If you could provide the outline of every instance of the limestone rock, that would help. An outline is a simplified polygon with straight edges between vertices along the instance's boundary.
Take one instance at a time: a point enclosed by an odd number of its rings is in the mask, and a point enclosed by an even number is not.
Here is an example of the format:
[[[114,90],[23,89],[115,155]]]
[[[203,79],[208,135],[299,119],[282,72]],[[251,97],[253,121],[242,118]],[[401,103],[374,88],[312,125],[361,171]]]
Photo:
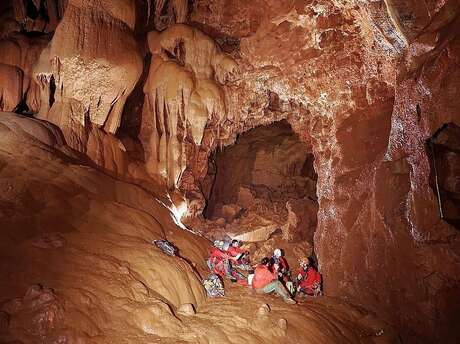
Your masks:
[[[270,238],[273,233],[281,227],[278,224],[257,215],[257,214],[252,213],[247,216],[241,219],[242,220],[238,223],[227,225],[226,230],[228,235],[235,239],[240,240],[244,242],[254,242],[265,241]]]
[[[47,36],[32,38],[20,33],[13,33],[0,40],[0,63],[14,67],[20,70],[20,76],[18,75],[19,80],[17,82],[10,78],[9,91],[17,93],[19,88],[21,95],[19,101],[24,101],[30,112],[38,112],[40,105],[39,85],[34,81],[33,74],[33,70],[34,64],[38,61],[39,57],[49,40]],[[6,82],[9,74],[3,70],[0,82]],[[9,110],[4,105],[3,110],[12,111],[11,105]],[[19,81],[20,88],[17,87]],[[50,102],[48,97],[47,102]]]
[[[189,154],[198,154],[195,147],[202,145],[205,135],[205,128],[209,123],[218,131],[213,136],[213,140],[219,137],[219,128],[227,117],[227,111],[223,89],[219,82],[225,82],[230,74],[234,74],[235,66],[232,59],[225,56],[211,38],[197,29],[183,24],[177,24],[160,33],[150,32],[148,36],[149,49],[153,55],[148,78],[144,86],[145,97],[142,136],[147,144],[146,148],[147,156],[147,170],[153,175],[161,176],[169,187],[179,186],[180,177],[184,174],[187,162],[195,159]],[[192,141],[192,147],[186,143]],[[206,150],[212,149],[208,146]],[[211,146],[216,144],[211,142]]]
[[[216,224],[219,226],[223,226],[227,223],[226,222],[225,218],[219,218],[215,221],[215,225]]]
[[[358,302],[371,304],[390,322],[398,324],[403,337],[427,338],[434,343],[453,336],[448,330],[455,322],[451,316],[456,301],[450,293],[428,287],[429,281],[423,277],[441,272],[448,289],[458,287],[459,263],[457,257],[458,246],[456,229],[440,219],[436,197],[430,184],[430,165],[425,142],[446,123],[458,123],[459,104],[458,99],[458,59],[460,55],[458,41],[458,1],[434,1],[422,7],[417,1],[375,1],[359,2],[319,1],[276,1],[265,7],[259,2],[237,1],[229,12],[228,3],[215,0],[199,0],[194,3],[193,20],[202,24],[227,44],[227,49],[239,55],[240,81],[232,90],[228,104],[229,112],[240,126],[230,136],[229,145],[243,131],[286,118],[302,142],[312,145],[315,158],[314,164],[317,175],[318,223],[314,238],[316,251],[327,292],[337,296],[353,296]],[[382,287],[389,277],[394,281],[391,287]],[[441,250],[434,243],[450,243]],[[395,269],[393,261],[404,262]],[[420,284],[426,287],[414,290],[413,286]],[[422,321],[426,318],[437,319],[430,323]]]
[[[8,313],[4,312],[5,311],[0,311],[0,332],[6,332],[9,326],[10,317],[9,317]]]
[[[238,194],[237,198],[238,204],[245,208],[248,208],[255,204],[255,199],[253,193],[252,193],[250,188],[242,186],[238,189]]]
[[[22,98],[23,80],[23,72],[18,68],[14,66],[0,63],[0,111],[11,111],[16,108],[19,104]]]
[[[54,31],[59,21],[62,17],[67,4],[67,0],[48,0],[42,1],[33,0],[29,1],[13,1],[13,5],[16,22],[22,26],[27,32],[49,32]]]
[[[24,138],[24,141],[31,143],[30,141],[42,144],[51,147],[59,147],[64,145],[64,140],[62,134],[57,127],[48,122],[29,118],[11,113],[2,112],[0,115],[0,123],[4,126],[3,129],[7,128],[9,132],[20,137]]]
[[[189,303],[185,303],[187,304],[181,304],[178,308],[177,313],[181,315],[188,316],[192,316],[196,314],[196,313],[195,309],[193,305]]]
[[[34,247],[47,249],[50,248],[56,248],[63,247],[66,243],[65,238],[58,234],[48,234],[40,237],[32,241],[32,244]]]
[[[260,306],[257,311],[257,316],[260,317],[264,317],[268,315],[269,314],[271,310],[269,305],[268,304],[264,304]]]
[[[286,207],[288,211],[287,222],[281,227],[284,240],[293,242],[303,240],[307,240],[308,242],[312,242],[317,222],[317,215],[318,207],[317,203],[307,198],[306,199],[296,200],[291,200],[286,203]]]
[[[287,331],[287,328],[288,324],[286,319],[282,318],[280,319],[279,319],[277,324],[280,329],[284,331]]]
[[[142,70],[142,63],[137,44],[133,36],[135,13],[134,2],[129,0],[115,2],[88,0],[69,0],[64,16],[49,45],[42,53],[34,69],[34,76],[41,89],[42,100],[39,117],[49,120],[61,128],[68,144],[79,151],[86,152],[88,137],[86,127],[92,124],[113,135],[119,127],[124,103],[137,82]],[[50,102],[51,97],[54,101]]]
[[[28,288],[24,296],[19,299],[14,299],[9,301],[3,305],[3,310],[11,315],[10,322],[10,327],[27,326],[30,332],[43,338],[49,336],[53,330],[60,324],[63,319],[64,313],[64,309],[61,301],[52,289],[35,285]]]
[[[229,223],[233,221],[240,213],[242,209],[242,207],[236,204],[227,204],[223,205],[220,212],[223,218]]]
[[[271,341],[283,331],[268,319],[248,320],[258,309],[242,310],[229,327],[218,316],[236,313],[234,303],[243,303],[229,294],[229,302],[203,316],[194,318],[193,327],[181,322],[151,300],[166,300],[175,306],[205,300],[193,263],[202,274],[208,242],[176,227],[183,214],[200,217],[205,206],[210,219],[213,205],[238,203],[238,188],[227,175],[217,185],[223,200],[208,198],[212,184],[206,176],[211,153],[235,143],[252,131],[264,130],[268,139],[261,143],[260,134],[235,155],[242,168],[255,163],[253,171],[235,168],[254,198],[245,215],[225,228],[234,234],[252,236],[264,241],[252,244],[259,255],[267,255],[276,246],[312,254],[312,243],[285,242],[302,236],[302,211],[286,201],[310,197],[319,201],[314,246],[327,294],[365,305],[399,330],[393,338],[382,324],[366,330],[359,312],[315,302],[316,315],[305,307],[296,315],[284,308],[283,315],[295,334],[312,336],[312,342],[360,342],[363,334],[374,335],[380,327],[386,330],[379,341],[459,342],[458,297],[460,269],[458,223],[441,218],[438,204],[442,196],[446,212],[458,216],[458,149],[439,152],[441,196],[433,188],[433,162],[425,144],[447,125],[459,126],[459,0],[292,1],[202,0],[141,1],[127,0],[9,0],[0,2],[1,107],[11,109],[18,104],[61,127],[68,145],[92,158],[103,170],[138,172],[128,180],[142,188],[103,175],[63,143],[55,127],[36,120],[0,113],[0,236],[0,260],[16,264],[1,264],[1,289],[11,318],[8,331],[21,342],[81,342],[106,337],[108,342],[134,337],[140,341],[226,342],[236,326],[244,341]],[[142,115],[127,109],[125,119],[138,125],[129,133],[140,138],[136,164],[125,156],[132,150],[119,139],[127,133],[120,117],[129,93],[135,109],[144,104]],[[157,257],[148,246],[153,234],[179,241],[185,260]],[[44,228],[66,231],[66,249],[29,249],[32,241],[43,234]],[[16,293],[37,277],[57,286],[54,292],[36,289],[26,298]],[[184,192],[186,206],[175,206],[159,183]],[[148,46],[153,57],[143,65],[138,42]],[[120,261],[129,261],[131,274],[119,273]],[[291,139],[284,140],[276,133],[291,130]],[[72,325],[79,328],[75,337],[67,332]],[[283,226],[282,232],[264,228],[271,225]],[[323,331],[325,318],[331,322],[330,331]],[[307,164],[306,153],[315,155],[312,164]],[[318,177],[303,173],[312,166]],[[214,226],[215,234],[225,235],[221,227]],[[147,21],[142,11],[148,8]]]
[[[161,337],[166,337],[173,336],[175,332],[180,331],[180,321],[176,318],[174,316],[167,305],[158,302],[148,306],[139,307],[133,311],[134,321],[137,327],[139,327],[143,332]]]
[[[9,342],[11,337],[22,342],[90,342],[99,337],[111,343],[129,337],[141,342],[178,342],[211,341],[223,343],[237,332],[248,342],[269,342],[281,335],[272,316],[259,319],[255,316],[266,295],[257,295],[244,288],[229,294],[224,300],[206,300],[197,272],[206,273],[205,260],[210,243],[202,238],[179,227],[174,221],[167,193],[154,193],[130,182],[121,181],[85,164],[63,147],[48,145],[26,133],[25,128],[33,134],[37,126],[45,128],[44,122],[20,116],[17,122],[3,119],[16,115],[1,113],[0,118],[0,202],[2,211],[10,215],[0,217],[0,261],[12,261],[16,264],[0,264],[1,276],[14,276],[1,280],[0,287],[6,305],[2,302],[2,310],[11,315],[8,333],[0,333],[0,341]],[[340,342],[348,340],[359,342],[363,327],[360,322],[362,317],[351,312],[352,307],[330,300],[326,303],[318,302],[313,311],[304,305],[301,312],[294,312],[278,298],[276,307],[288,321],[294,335],[309,336],[315,341]],[[45,233],[50,228],[66,237],[66,249],[30,249],[30,240]],[[167,256],[151,248],[149,241],[153,238],[166,238],[178,246],[183,259]],[[168,303],[175,309],[185,303],[200,305],[200,315],[181,322],[172,313]],[[29,281],[38,277],[54,288],[33,288],[25,298],[22,291]],[[323,332],[325,318],[331,323],[330,331]],[[398,341],[395,335],[385,338],[389,343]],[[42,131],[43,140],[50,140],[51,135],[47,137]],[[130,266],[128,275],[124,268]]]

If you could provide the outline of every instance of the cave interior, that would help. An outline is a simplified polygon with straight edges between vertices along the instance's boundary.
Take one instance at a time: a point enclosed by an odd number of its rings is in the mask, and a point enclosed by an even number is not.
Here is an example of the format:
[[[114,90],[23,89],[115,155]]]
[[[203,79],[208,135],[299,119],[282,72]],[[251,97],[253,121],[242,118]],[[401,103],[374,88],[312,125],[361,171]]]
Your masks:
[[[2,0],[0,4],[0,343],[316,343],[460,343],[460,292],[460,0],[304,0]],[[291,289],[292,304],[273,294],[267,295],[249,286],[249,272],[280,247],[290,268],[290,277],[273,275],[273,282],[287,292],[287,282],[297,282],[299,260],[312,257],[321,279],[321,296],[304,296]],[[211,297],[204,283],[213,271],[207,263],[214,244],[239,239],[251,260],[235,279],[221,273],[224,297]],[[158,242],[169,242],[174,252],[163,251]],[[222,250],[226,264],[230,264],[229,251]]]

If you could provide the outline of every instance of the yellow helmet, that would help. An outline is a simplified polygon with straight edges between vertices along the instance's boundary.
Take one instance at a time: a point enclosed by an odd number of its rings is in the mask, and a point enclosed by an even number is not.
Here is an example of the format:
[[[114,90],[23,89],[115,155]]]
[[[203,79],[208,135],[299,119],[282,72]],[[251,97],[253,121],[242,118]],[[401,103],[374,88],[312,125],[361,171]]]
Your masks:
[[[307,257],[303,257],[298,260],[300,266],[305,266],[309,265],[309,259]]]

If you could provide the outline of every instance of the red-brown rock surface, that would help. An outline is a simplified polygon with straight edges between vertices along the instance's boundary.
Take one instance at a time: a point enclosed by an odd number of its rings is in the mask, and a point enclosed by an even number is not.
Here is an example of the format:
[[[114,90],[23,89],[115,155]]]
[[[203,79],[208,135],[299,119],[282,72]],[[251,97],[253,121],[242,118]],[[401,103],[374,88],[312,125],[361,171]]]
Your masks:
[[[1,276],[8,276],[0,280],[0,342],[49,343],[58,342],[81,343],[239,343],[274,343],[288,338],[292,343],[369,342],[376,338],[384,343],[392,343],[396,338],[393,329],[366,311],[326,297],[292,306],[286,305],[278,298],[258,295],[245,287],[227,285],[227,296],[221,299],[205,299],[198,274],[205,275],[204,259],[209,242],[177,226],[169,209],[171,203],[164,198],[158,198],[136,185],[116,180],[81,163],[76,152],[64,145],[58,129],[49,123],[0,112],[0,211],[1,240],[0,245]],[[151,239],[170,239],[179,249],[180,257],[167,256],[151,244]],[[272,312],[263,318],[255,318],[258,308],[267,302]],[[20,145],[27,145],[28,150],[17,150]]]
[[[142,63],[137,44],[132,33],[135,23],[135,8],[134,1],[119,1],[113,4],[109,2],[69,0],[64,16],[49,45],[42,53],[34,69],[34,76],[42,88],[42,104],[40,110],[40,118],[46,119],[59,126],[63,131],[69,145],[81,151],[86,152],[88,139],[87,126],[94,125],[113,135],[119,127],[124,103],[136,84],[142,71]],[[98,153],[90,150],[89,155]]]
[[[458,302],[459,250],[457,230],[439,219],[436,197],[428,182],[430,171],[424,142],[445,122],[458,122],[458,54],[457,1],[432,1],[424,7],[415,2],[406,1],[374,2],[358,5],[351,2],[329,1],[280,1],[274,4],[264,1],[196,1],[192,19],[212,34],[236,57],[242,77],[229,87],[230,109],[234,109],[235,132],[286,117],[303,141],[312,144],[318,178],[317,191],[319,203],[318,226],[315,236],[315,249],[325,281],[325,292],[368,305],[398,326],[405,338],[458,338],[458,331],[452,330]],[[422,319],[432,319],[426,325]],[[389,10],[385,16],[380,10]]]
[[[183,1],[30,0],[0,3],[0,110],[24,109],[60,127],[63,136],[53,125],[1,113],[2,157],[0,168],[5,185],[2,196],[2,271],[12,276],[19,270],[21,276],[3,283],[1,300],[20,298],[14,312],[9,308],[0,311],[0,330],[11,326],[14,339],[59,341],[63,332],[68,340],[136,338],[139,331],[173,342],[202,340],[201,330],[206,329],[209,342],[230,342],[230,326],[240,327],[244,341],[270,340],[268,336],[298,338],[315,330],[315,340],[345,342],[371,341],[374,332],[340,327],[337,331],[328,325],[305,329],[294,317],[310,310],[287,311],[275,319],[255,319],[248,314],[261,308],[253,304],[248,312],[212,330],[206,325],[218,311],[218,301],[199,307],[202,293],[190,262],[202,270],[206,241],[176,227],[169,212],[155,198],[172,209],[176,222],[183,221],[208,237],[248,235],[255,258],[260,258],[279,245],[292,252],[287,257],[295,264],[294,258],[315,251],[323,277],[325,294],[362,305],[395,326],[405,342],[459,342],[460,237],[455,225],[458,218],[458,127],[460,123],[460,43],[460,0],[304,0],[209,0]],[[177,289],[167,290],[165,274],[157,281],[146,266],[159,257],[146,241],[159,234],[178,241],[188,262],[160,261],[168,272],[174,271]],[[262,125],[272,130],[283,121],[299,142],[285,145],[274,135],[238,146],[241,140]],[[317,307],[329,317],[336,313],[348,324],[362,315],[334,307],[332,312],[320,301]],[[248,299],[239,291],[220,305],[230,313]],[[188,303],[198,306],[196,317],[176,318],[175,308]],[[298,179],[299,161],[309,153],[309,165],[308,182]],[[44,323],[26,335],[20,320]],[[110,178],[78,163],[100,168],[125,182]],[[86,274],[91,291],[81,291],[80,281]],[[76,333],[70,330],[66,319],[79,319]],[[67,304],[79,304],[66,315],[61,311]],[[113,316],[109,303],[124,311]],[[126,184],[127,180],[142,185],[142,189]],[[121,328],[112,338],[106,332]],[[437,198],[436,178],[442,199]],[[17,258],[17,265],[3,263]],[[446,215],[441,220],[439,206]]]

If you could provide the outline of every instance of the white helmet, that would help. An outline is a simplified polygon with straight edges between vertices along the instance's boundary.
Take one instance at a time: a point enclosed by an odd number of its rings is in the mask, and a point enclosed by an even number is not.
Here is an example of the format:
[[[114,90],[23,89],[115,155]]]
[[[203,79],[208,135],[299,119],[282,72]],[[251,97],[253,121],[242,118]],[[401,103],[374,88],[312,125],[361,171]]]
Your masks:
[[[216,248],[222,249],[224,245],[224,242],[220,240],[215,240],[213,244]]]
[[[277,249],[274,250],[273,255],[277,258],[281,257],[282,255],[282,254],[281,250],[277,248]]]

